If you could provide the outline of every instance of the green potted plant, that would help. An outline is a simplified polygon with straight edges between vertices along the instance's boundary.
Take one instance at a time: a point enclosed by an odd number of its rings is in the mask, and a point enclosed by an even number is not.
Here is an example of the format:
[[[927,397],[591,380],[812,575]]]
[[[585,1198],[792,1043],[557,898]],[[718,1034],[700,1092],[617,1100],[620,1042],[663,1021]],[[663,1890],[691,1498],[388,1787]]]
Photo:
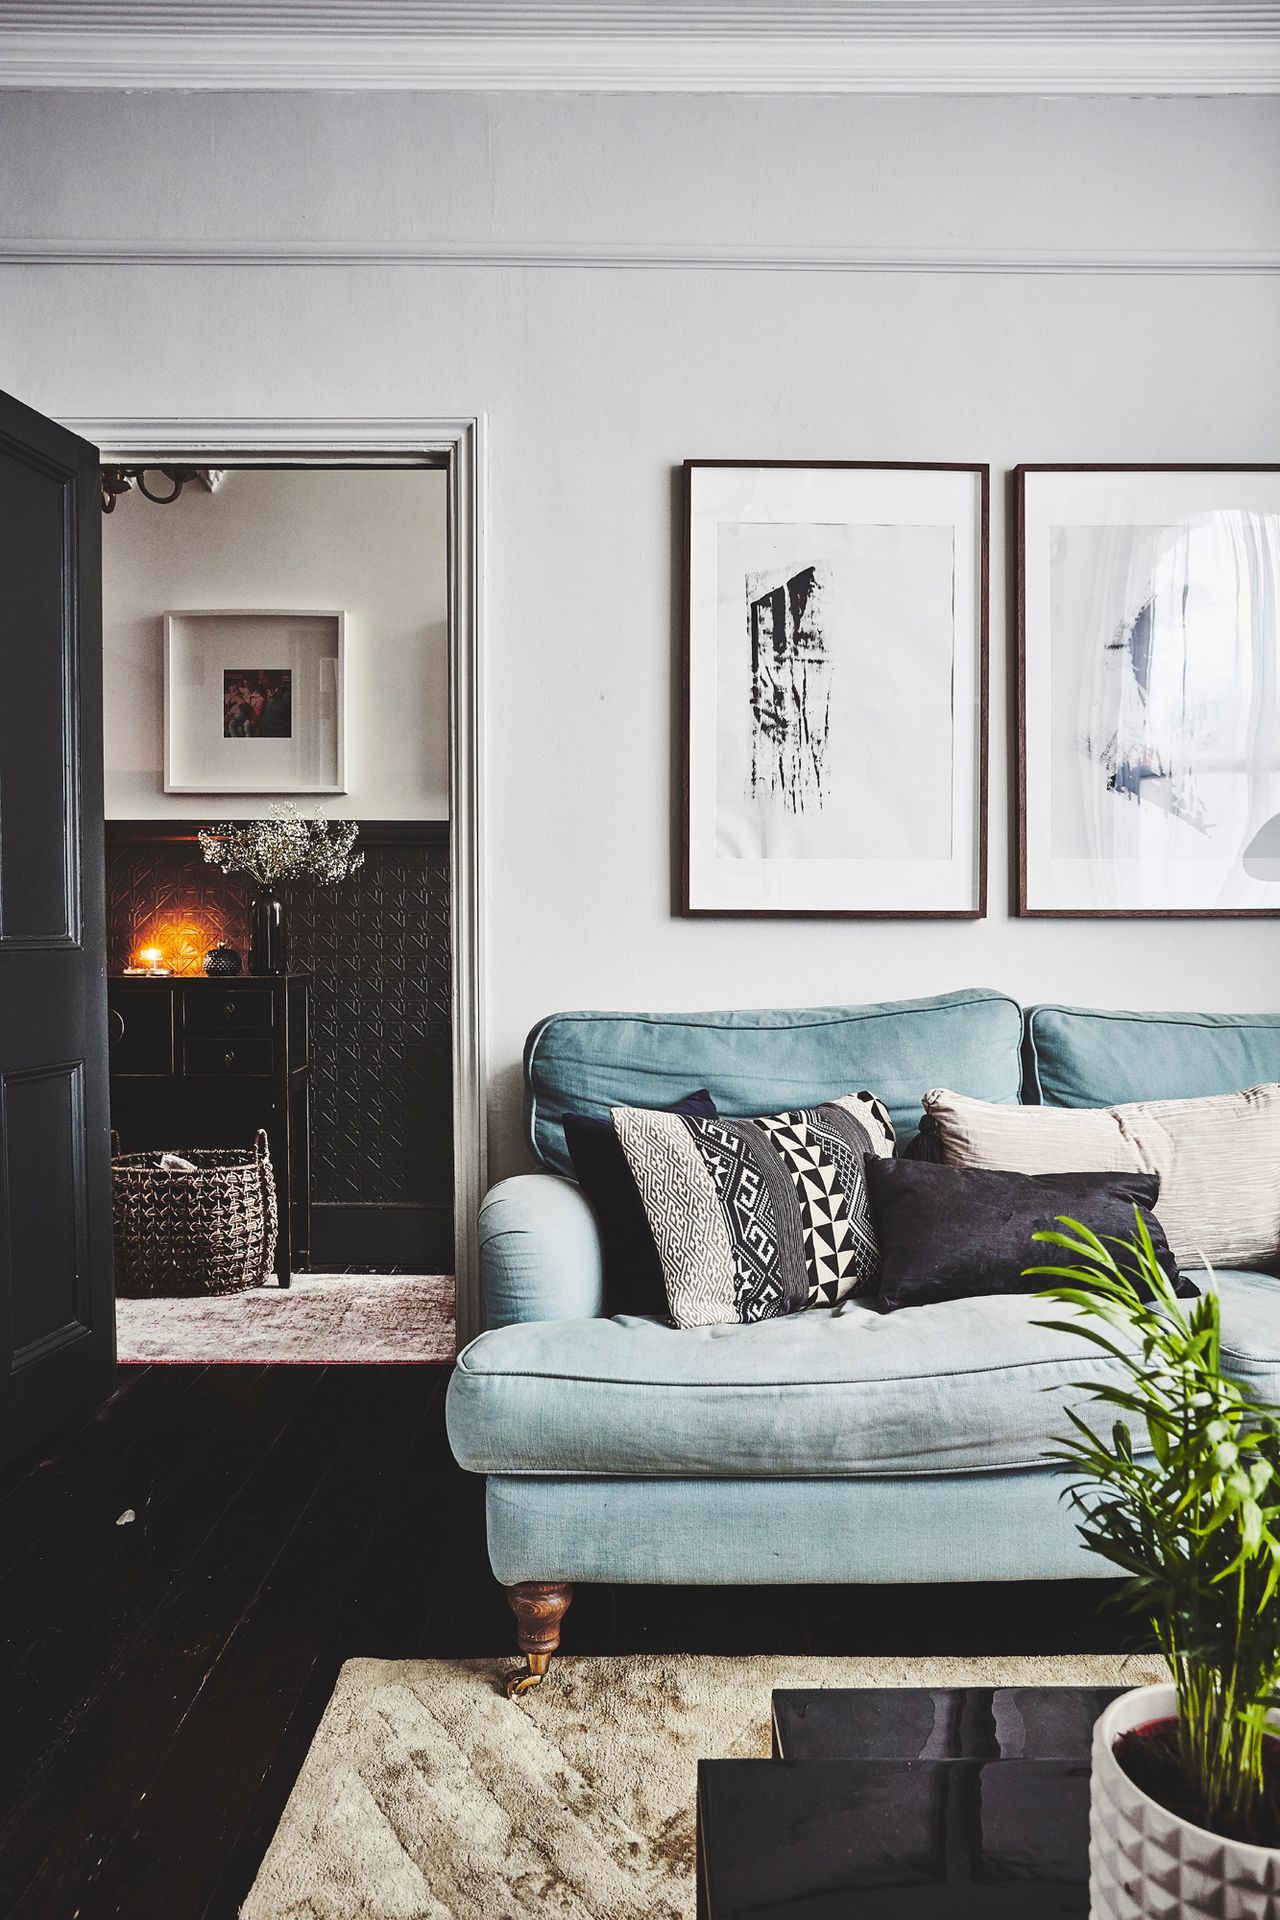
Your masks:
[[[1076,1433],[1051,1457],[1074,1476],[1069,1491],[1085,1545],[1128,1575],[1126,1600],[1149,1618],[1172,1674],[1172,1685],[1138,1688],[1113,1703],[1098,1721],[1094,1736],[1090,1855],[1092,1920],[1144,1920],[1180,1914],[1280,1920],[1280,1749],[1273,1721],[1280,1681],[1280,1412],[1222,1369],[1220,1304],[1210,1276],[1200,1298],[1185,1303],[1174,1295],[1140,1214],[1133,1240],[1105,1242],[1071,1219],[1036,1237],[1058,1249],[1062,1263],[1029,1270],[1057,1282],[1044,1295],[1075,1313],[1045,1325],[1090,1340],[1115,1362],[1115,1379],[1079,1386],[1113,1415],[1109,1434],[1098,1433],[1078,1412],[1068,1412]]]

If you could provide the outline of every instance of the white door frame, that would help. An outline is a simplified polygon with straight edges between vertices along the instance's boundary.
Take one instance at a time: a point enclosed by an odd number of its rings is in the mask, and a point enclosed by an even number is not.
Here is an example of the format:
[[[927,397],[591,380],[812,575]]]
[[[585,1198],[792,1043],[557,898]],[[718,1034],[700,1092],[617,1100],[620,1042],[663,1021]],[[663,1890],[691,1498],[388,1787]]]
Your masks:
[[[484,531],[486,488],[485,420],[479,415],[412,420],[359,417],[74,419],[64,423],[99,447],[105,460],[218,465],[217,454],[241,464],[293,456],[320,464],[369,458],[413,461],[423,456],[444,457],[448,473],[450,818],[452,955],[452,1049],[455,1252],[459,1346],[479,1332],[483,1324],[478,1271],[477,1214],[487,1182],[487,1094],[485,922],[486,882],[484,822]]]

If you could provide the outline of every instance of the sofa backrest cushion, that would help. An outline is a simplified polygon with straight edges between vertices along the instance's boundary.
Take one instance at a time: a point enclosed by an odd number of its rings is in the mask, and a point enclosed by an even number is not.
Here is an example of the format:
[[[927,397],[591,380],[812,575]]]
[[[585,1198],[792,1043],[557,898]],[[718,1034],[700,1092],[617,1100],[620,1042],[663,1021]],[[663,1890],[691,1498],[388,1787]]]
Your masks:
[[[561,1121],[566,1110],[602,1116],[615,1106],[665,1107],[693,1088],[708,1088],[720,1113],[734,1118],[814,1105],[865,1089],[882,1099],[903,1142],[917,1131],[922,1093],[939,1083],[989,1101],[1015,1102],[1020,1098],[1023,1015],[1018,1003],[997,992],[973,989],[930,998],[853,1007],[686,1013],[568,1012],[549,1017],[531,1032],[525,1051],[526,1130],[534,1152],[545,1165],[571,1173]]]
[[[1101,1107],[1139,1101],[1202,1097],[1235,1092],[1265,1083],[1280,1082],[1280,1014],[1141,1013],[1040,1004],[1028,1013],[1028,1100],[1069,1107]]]

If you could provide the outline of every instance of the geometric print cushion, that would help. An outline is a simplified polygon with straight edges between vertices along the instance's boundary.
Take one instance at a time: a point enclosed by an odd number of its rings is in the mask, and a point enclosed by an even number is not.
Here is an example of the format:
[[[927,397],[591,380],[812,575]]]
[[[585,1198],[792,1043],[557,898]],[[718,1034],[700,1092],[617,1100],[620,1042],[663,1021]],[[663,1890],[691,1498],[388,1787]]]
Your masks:
[[[737,1120],[623,1107],[612,1109],[614,1127],[639,1192],[660,1258],[671,1317],[677,1327],[760,1321],[816,1306],[831,1306],[850,1293],[875,1289],[880,1267],[863,1170],[863,1156],[891,1157],[896,1137],[886,1109],[871,1094],[860,1093],[807,1109]]]

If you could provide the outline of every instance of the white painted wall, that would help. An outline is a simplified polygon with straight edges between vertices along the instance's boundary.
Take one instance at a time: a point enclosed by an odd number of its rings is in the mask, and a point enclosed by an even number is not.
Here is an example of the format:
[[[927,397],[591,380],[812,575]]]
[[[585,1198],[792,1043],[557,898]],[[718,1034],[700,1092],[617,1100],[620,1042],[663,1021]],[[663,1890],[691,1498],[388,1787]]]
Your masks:
[[[339,471],[237,471],[212,494],[190,485],[172,505],[156,505],[131,492],[103,522],[105,791],[107,818],[255,817],[266,803],[246,793],[201,797],[163,792],[163,615],[166,610],[210,608],[346,609],[348,789],[344,795],[298,796],[305,810],[320,804],[331,817],[416,820],[448,817],[448,716],[446,476],[427,470]]]
[[[1016,461],[1269,461],[1280,453],[1280,279],[1271,274],[849,273],[576,267],[25,267],[5,273],[0,318],[0,380],[55,416],[487,413],[490,421],[488,730],[493,1127],[497,1170],[519,1164],[519,1047],[532,1021],[559,1006],[684,1007],[869,1000],[988,983],[1029,1000],[1232,1009],[1280,1006],[1280,924],[1019,922],[1009,917],[1008,525],[1002,476]],[[25,96],[0,105],[0,233],[161,239],[464,239],[470,242],[801,247],[1280,251],[1280,104],[1256,101],[353,97]],[[686,455],[989,460],[993,465],[991,891],[985,923],[683,922],[672,913],[678,839],[678,464]]]

